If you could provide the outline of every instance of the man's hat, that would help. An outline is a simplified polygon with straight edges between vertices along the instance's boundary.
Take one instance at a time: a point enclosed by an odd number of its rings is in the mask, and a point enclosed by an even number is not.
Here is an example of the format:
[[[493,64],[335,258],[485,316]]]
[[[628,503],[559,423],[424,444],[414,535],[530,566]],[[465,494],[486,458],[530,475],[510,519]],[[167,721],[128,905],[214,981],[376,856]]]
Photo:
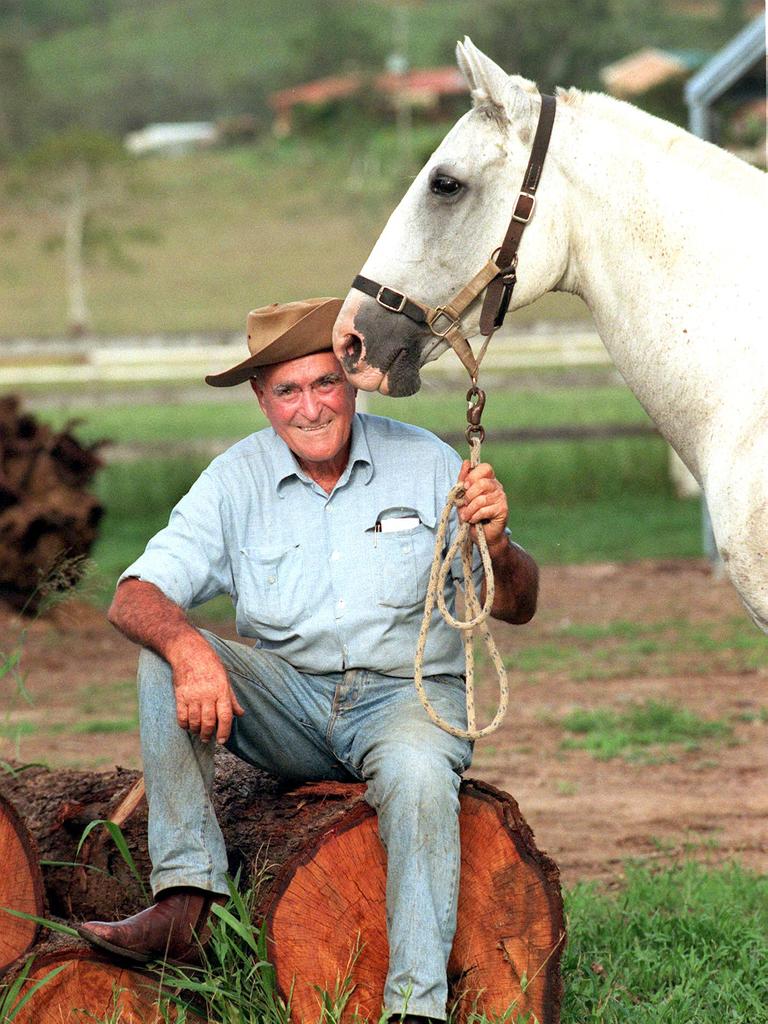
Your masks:
[[[229,370],[204,378],[209,385],[220,387],[235,385],[252,378],[254,368],[270,365],[332,348],[331,336],[334,323],[342,306],[342,300],[337,298],[314,298],[282,304],[274,304],[256,309],[249,313],[247,319],[247,342],[251,356]]]

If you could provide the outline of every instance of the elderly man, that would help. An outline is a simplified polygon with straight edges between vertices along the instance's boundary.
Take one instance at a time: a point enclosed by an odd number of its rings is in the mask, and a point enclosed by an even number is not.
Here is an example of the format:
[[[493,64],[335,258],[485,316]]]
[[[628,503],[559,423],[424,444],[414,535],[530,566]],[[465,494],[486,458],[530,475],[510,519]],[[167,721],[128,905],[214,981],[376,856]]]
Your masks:
[[[466,502],[458,514],[466,523],[483,523],[497,581],[493,614],[510,622],[526,622],[535,610],[538,571],[531,557],[507,539],[507,499],[489,464],[472,469],[430,433],[385,418],[355,414],[355,394],[331,350],[331,331],[341,300],[315,299],[255,310],[248,319],[249,359],[207,381],[219,387],[249,381],[271,426],[244,439],[214,461],[172,512],[170,522],[122,576],[108,618],[143,649],[138,667],[141,740],[148,801],[154,906],[120,923],[88,922],[79,933],[100,948],[136,961],[190,958],[204,932],[211,903],[226,896],[227,853],[211,804],[215,741],[247,761],[287,780],[364,779],[387,854],[387,908],[390,960],[384,1007],[391,1015],[445,1019],[447,990],[446,967],[455,929],[459,865],[458,796],[460,777],[471,761],[471,744],[432,725],[418,699],[411,676],[436,526],[447,492],[460,474],[466,483]],[[459,637],[436,616],[424,657],[427,696],[443,718],[466,728],[462,649]],[[256,641],[251,645],[228,641],[193,626],[183,611],[220,593],[230,594],[236,606],[238,634]]]

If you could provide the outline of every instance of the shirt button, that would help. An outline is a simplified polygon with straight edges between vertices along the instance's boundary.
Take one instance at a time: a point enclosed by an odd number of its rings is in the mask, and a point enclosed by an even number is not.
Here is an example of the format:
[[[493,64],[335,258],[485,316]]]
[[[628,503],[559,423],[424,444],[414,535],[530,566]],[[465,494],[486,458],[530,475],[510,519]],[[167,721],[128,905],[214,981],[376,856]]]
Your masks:
[[[267,582],[270,584],[274,584],[277,578],[273,575],[271,575],[267,578]]]
[[[343,598],[338,600],[337,605],[339,608],[343,608],[345,604],[344,600]]]
[[[341,553],[338,551],[333,551],[331,555],[331,560],[334,561],[338,561],[341,557]]]

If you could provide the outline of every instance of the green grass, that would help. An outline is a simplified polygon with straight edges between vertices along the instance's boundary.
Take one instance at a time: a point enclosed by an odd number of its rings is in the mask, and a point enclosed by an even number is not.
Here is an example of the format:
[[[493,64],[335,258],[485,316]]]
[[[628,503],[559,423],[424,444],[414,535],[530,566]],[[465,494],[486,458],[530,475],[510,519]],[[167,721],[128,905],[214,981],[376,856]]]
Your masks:
[[[350,151],[309,139],[266,140],[249,147],[193,153],[175,159],[147,158],[140,163],[144,183],[140,191],[103,194],[101,220],[116,229],[150,228],[159,236],[152,244],[130,245],[131,268],[96,259],[85,270],[94,329],[97,333],[150,335],[156,332],[244,331],[247,310],[276,301],[288,301],[308,295],[345,295],[407,184],[390,154],[397,141],[394,130],[385,130],[355,145],[355,156],[375,169],[358,181]],[[65,277],[61,250],[51,251],[45,241],[61,230],[52,208],[3,203],[0,212],[0,336],[51,336],[66,330]],[[518,323],[547,319],[585,319],[586,307],[571,296],[550,295],[514,317]],[[5,192],[8,174],[0,168],[0,196]],[[427,153],[439,136],[439,131],[424,143]]]
[[[692,622],[684,618],[641,623],[618,620],[605,624],[582,624],[561,626],[547,642],[522,646],[506,660],[507,667],[542,680],[558,672],[576,681],[600,679],[627,678],[633,676],[703,675],[715,672],[744,673],[761,671],[768,662],[768,640],[745,616],[737,616],[725,622]]]
[[[609,894],[590,884],[577,885],[566,897],[569,938],[563,965],[565,984],[562,1024],[767,1024],[768,1015],[768,877],[758,877],[734,865],[714,870],[692,863],[656,872],[643,866],[629,867],[620,892]]]
[[[163,403],[134,400],[99,406],[78,403],[75,396],[66,410],[43,409],[36,415],[58,428],[73,418],[78,420],[77,435],[88,442],[104,438],[117,442],[183,441],[190,438],[234,440],[266,425],[266,421],[249,389],[240,387],[224,401],[214,399],[183,403]],[[630,424],[648,422],[648,417],[632,393],[624,386],[579,387],[555,386],[545,389],[498,388],[487,402],[483,420],[491,436],[494,429],[611,423]],[[452,392],[424,390],[414,397],[394,400],[377,394],[364,395],[367,411],[417,425],[437,433],[463,431],[466,426],[466,404],[461,391]],[[590,442],[591,450],[604,442]],[[536,449],[547,445],[536,444],[529,447]]]
[[[704,720],[689,710],[664,701],[648,700],[640,704],[633,704],[623,711],[617,712],[606,708],[592,709],[576,708],[562,719],[562,727],[574,737],[565,739],[562,744],[563,749],[585,749],[601,761],[621,757],[630,762],[652,763],[674,757],[671,747],[679,747],[686,751],[698,750],[703,741],[716,739],[725,740],[732,736],[732,728],[729,723],[718,720]]]
[[[734,864],[713,868],[686,861],[659,871],[642,864],[627,865],[625,878],[618,888],[608,892],[593,883],[581,883],[565,893],[568,940],[562,963],[564,990],[561,1024],[768,1024],[768,880]],[[192,1007],[207,1019],[242,1024],[287,1024],[288,1011],[278,994],[264,934],[251,928],[251,898],[234,892],[227,907],[218,910],[205,965],[199,969],[161,968],[161,978],[178,993],[170,999],[179,1010],[179,1022]],[[337,993],[323,996],[323,1024],[336,1023],[351,987],[342,979]],[[18,991],[0,983],[0,1007],[11,1022]],[[109,1015],[95,1020],[93,1024],[109,1024]],[[471,1024],[487,1024],[487,1017],[476,1017]]]

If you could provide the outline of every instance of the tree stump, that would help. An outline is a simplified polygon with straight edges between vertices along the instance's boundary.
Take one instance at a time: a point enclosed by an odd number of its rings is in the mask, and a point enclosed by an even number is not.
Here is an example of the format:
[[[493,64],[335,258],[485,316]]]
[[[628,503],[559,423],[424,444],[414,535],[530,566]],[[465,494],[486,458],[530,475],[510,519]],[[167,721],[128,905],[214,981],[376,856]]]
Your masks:
[[[36,845],[28,830],[11,803],[0,794],[0,905],[0,977],[18,957],[23,956],[33,945],[37,936],[39,926],[34,922],[6,913],[4,908],[40,917],[44,908],[42,877]]]
[[[71,423],[59,433],[20,411],[18,397],[7,396],[0,399],[0,597],[18,609],[33,612],[48,592],[69,588],[82,574],[84,560],[94,542],[103,512],[101,504],[85,489],[102,463],[96,452],[99,445],[82,446],[71,433]]]
[[[364,785],[353,783],[314,783],[287,791],[273,779],[223,752],[218,759],[214,801],[230,857],[230,871],[241,869],[245,883],[266,868],[271,878],[259,890],[254,909],[255,924],[265,920],[279,987],[284,997],[293,989],[292,1013],[295,1024],[319,1018],[317,985],[331,992],[348,975],[354,990],[343,1019],[350,1022],[356,1009],[364,1017],[378,1018],[388,960],[385,915],[385,854],[378,837],[376,815],[364,800]],[[541,1024],[558,1024],[561,990],[559,963],[565,936],[557,867],[537,846],[512,797],[473,779],[461,786],[462,871],[457,932],[448,968],[451,996],[461,1023],[473,1009],[499,1015],[514,1006],[513,1016],[532,1012]],[[111,773],[55,772],[34,767],[2,782],[7,796],[20,806],[46,860],[74,861],[78,840],[87,821],[107,817],[124,802],[139,776],[119,769]],[[98,847],[99,871],[53,866],[44,867],[46,892],[52,912],[80,919],[116,919],[145,907],[148,898],[109,840]],[[141,873],[147,875],[146,806],[139,802],[121,828]]]

